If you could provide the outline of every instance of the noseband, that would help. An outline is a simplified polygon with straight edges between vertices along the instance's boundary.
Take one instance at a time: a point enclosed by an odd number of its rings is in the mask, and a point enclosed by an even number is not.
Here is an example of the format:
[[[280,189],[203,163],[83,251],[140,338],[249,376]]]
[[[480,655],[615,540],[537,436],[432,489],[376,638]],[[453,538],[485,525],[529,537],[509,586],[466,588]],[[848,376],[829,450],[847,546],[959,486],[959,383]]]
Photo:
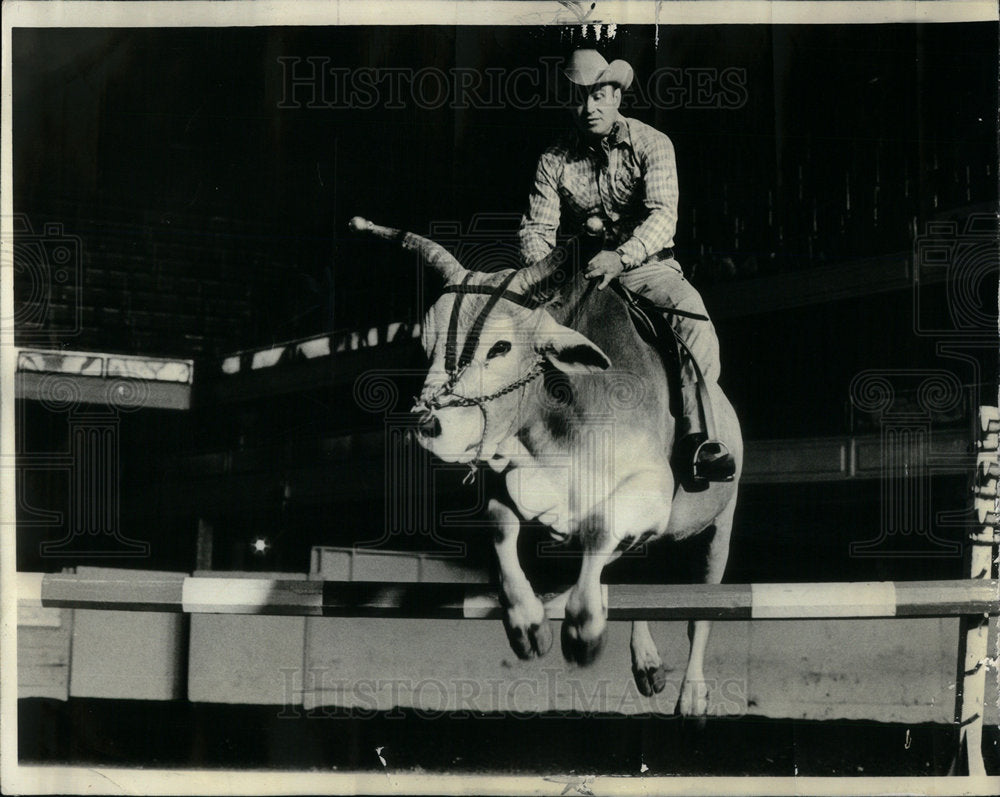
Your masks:
[[[465,396],[456,392],[455,388],[461,377],[471,363],[480,339],[486,319],[501,299],[506,299],[522,306],[534,309],[540,305],[534,297],[512,292],[508,288],[518,272],[513,271],[495,287],[468,284],[474,272],[468,272],[460,284],[446,286],[442,292],[456,294],[450,317],[445,347],[445,369],[448,379],[427,398],[416,398],[413,410],[422,412],[421,420],[428,420],[433,410],[456,407],[478,407],[483,417],[483,427],[474,459],[469,463],[470,471],[463,481],[463,485],[475,482],[476,470],[475,462],[479,460],[485,445],[488,424],[487,403],[522,388],[539,376],[543,371],[544,357],[538,355],[524,374],[493,393],[474,396]],[[456,356],[458,345],[458,325],[462,301],[467,294],[489,295],[488,299],[471,326],[460,355]]]

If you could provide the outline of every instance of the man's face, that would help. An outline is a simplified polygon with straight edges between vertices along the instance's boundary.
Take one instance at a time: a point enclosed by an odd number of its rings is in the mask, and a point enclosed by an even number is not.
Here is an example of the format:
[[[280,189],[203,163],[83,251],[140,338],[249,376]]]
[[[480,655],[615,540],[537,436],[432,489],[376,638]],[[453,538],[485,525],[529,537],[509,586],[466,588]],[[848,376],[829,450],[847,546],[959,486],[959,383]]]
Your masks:
[[[621,99],[621,89],[608,83],[587,87],[576,85],[572,109],[575,122],[584,134],[595,137],[603,137],[609,133],[617,117]]]

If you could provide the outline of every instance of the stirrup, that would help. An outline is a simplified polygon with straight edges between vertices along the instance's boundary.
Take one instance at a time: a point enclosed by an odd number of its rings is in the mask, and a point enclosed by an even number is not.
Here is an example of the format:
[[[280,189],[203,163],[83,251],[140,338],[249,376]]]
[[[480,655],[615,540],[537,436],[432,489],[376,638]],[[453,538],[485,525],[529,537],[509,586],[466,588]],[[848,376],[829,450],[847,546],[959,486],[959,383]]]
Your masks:
[[[697,446],[692,457],[692,476],[695,482],[732,482],[735,476],[736,468],[735,460],[723,442],[705,438]]]

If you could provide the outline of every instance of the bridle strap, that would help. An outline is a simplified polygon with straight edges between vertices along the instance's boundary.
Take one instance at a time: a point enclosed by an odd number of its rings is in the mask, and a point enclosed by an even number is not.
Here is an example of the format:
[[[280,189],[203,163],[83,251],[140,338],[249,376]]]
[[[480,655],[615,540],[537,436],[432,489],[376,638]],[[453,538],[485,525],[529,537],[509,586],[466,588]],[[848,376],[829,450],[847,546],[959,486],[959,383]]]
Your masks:
[[[464,292],[458,292],[455,298],[450,316],[445,348],[445,371],[452,377],[456,372],[456,360],[458,325],[462,301],[464,297]],[[471,279],[474,272],[467,272],[460,286],[455,287],[464,287]]]
[[[512,382],[500,388],[493,393],[476,396],[463,396],[459,394],[451,393],[452,399],[445,407],[461,407],[478,406],[482,409],[483,405],[517,390],[531,382],[543,372],[546,359],[540,354],[525,373]]]
[[[482,414],[483,427],[475,455],[469,465],[470,471],[463,483],[468,484],[475,480],[476,462],[480,458],[486,441],[489,418],[486,405],[496,399],[524,388],[544,372],[545,358],[540,355],[523,375],[491,394],[472,396],[463,396],[454,392],[464,370],[471,363],[480,339],[486,320],[501,299],[506,299],[523,307],[534,309],[542,305],[532,293],[525,295],[508,291],[509,287],[519,272],[513,269],[496,287],[469,284],[473,272],[467,273],[460,284],[445,286],[442,292],[456,294],[449,321],[448,335],[445,346],[445,369],[449,379],[428,399],[417,399],[417,406],[427,411],[433,408],[476,406]],[[460,357],[456,360],[458,325],[462,300],[468,294],[488,295],[488,299],[477,315],[467,334]],[[595,283],[591,281],[584,291],[579,303],[584,303],[591,294]],[[450,396],[452,400],[445,404],[439,403],[442,396]]]
[[[461,355],[458,361],[458,370],[460,371],[471,363],[475,350],[478,345],[482,330],[487,318],[502,297],[508,287],[517,274],[517,271],[513,271],[492,291],[488,300],[473,323],[466,338]],[[462,293],[455,297],[457,303]]]
[[[505,289],[502,293],[501,298],[526,308],[531,309],[535,309],[541,306],[541,302],[534,296],[530,294],[520,294]],[[475,285],[456,284],[446,286],[441,293],[493,295],[495,289],[482,285]]]

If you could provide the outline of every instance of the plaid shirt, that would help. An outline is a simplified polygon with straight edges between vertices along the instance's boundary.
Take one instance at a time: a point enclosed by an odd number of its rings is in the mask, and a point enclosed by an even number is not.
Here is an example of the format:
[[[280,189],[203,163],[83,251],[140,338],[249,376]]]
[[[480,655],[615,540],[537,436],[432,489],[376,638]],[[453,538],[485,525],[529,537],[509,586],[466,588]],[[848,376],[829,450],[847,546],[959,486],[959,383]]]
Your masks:
[[[620,247],[626,267],[637,265],[666,247],[672,247],[677,220],[678,186],[673,144],[666,135],[637,120],[619,116],[610,133],[597,144],[589,145],[575,132],[544,151],[540,156],[526,214],[522,218],[519,235],[522,257],[527,265],[545,257],[556,246],[556,233],[562,212],[568,213],[567,221],[578,227],[588,216],[597,215],[605,220],[610,248]]]

